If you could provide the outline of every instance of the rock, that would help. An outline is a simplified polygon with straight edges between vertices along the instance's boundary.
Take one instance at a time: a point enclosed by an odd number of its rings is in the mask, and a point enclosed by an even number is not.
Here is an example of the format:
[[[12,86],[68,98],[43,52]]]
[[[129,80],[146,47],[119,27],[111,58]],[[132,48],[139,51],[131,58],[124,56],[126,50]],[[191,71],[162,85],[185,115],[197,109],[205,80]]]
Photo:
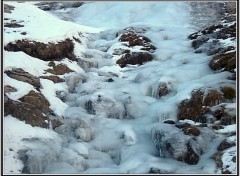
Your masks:
[[[199,140],[198,142],[193,136],[184,135],[182,131],[174,126],[173,126],[169,124],[162,124],[157,127],[152,128],[152,138],[153,142],[159,151],[160,153],[160,157],[169,158],[173,158],[180,161],[193,165],[197,164],[199,160],[199,154],[200,156],[202,150],[201,147],[202,144],[199,144]]]
[[[4,93],[16,92],[18,90],[16,89],[15,88],[8,85],[7,85],[5,86],[4,87]]]
[[[211,69],[216,71],[217,70],[225,71],[229,71],[233,72],[236,67],[236,52],[230,52],[226,53],[214,56],[212,60],[210,61],[209,66]]]
[[[236,98],[236,92],[234,88],[230,87],[229,87],[225,86],[227,87],[222,87],[221,90],[223,93],[224,98],[227,99],[232,99]]]
[[[169,174],[171,173],[167,170],[162,169],[153,167],[151,167],[148,173],[151,174]]]
[[[186,136],[187,135],[198,136],[200,135],[200,132],[197,127],[191,126],[186,126],[182,128],[182,130]]]
[[[55,83],[64,82],[65,80],[57,76],[40,76],[39,78],[47,79],[53,81]]]
[[[223,95],[216,90],[209,90],[206,95],[206,96],[203,97],[203,105],[206,106],[214,106],[219,104],[223,102],[224,100],[224,99]]]
[[[217,120],[220,120],[224,113],[224,108],[220,106],[212,108],[210,108],[210,113],[215,117],[216,117]]]
[[[226,140],[223,140],[220,144],[217,149],[218,151],[222,151],[229,148],[236,145],[235,144],[234,142],[230,142],[225,139]]]
[[[203,122],[202,116],[203,118],[203,116],[207,111],[206,107],[203,107],[202,101],[203,97],[203,92],[199,91],[201,90],[197,90],[192,92],[192,96],[191,99],[187,100],[183,100],[178,106],[178,112],[177,116],[179,120],[189,119],[195,121]]]
[[[171,124],[175,124],[175,121],[173,120],[168,119],[162,122],[164,123]]]
[[[219,125],[216,124],[211,126],[214,130],[224,129],[225,128],[221,125]]]
[[[127,64],[136,65],[142,65],[146,62],[150,61],[154,58],[153,57],[150,53],[144,52],[134,52],[131,54],[124,54],[119,60],[118,59],[116,63],[121,67],[122,67],[122,68],[127,66]]]
[[[19,99],[20,101],[24,103],[28,103],[35,106],[38,109],[42,112],[46,114],[48,114],[50,111],[50,107],[49,109],[50,104],[46,98],[40,93],[34,92],[35,91],[30,91],[28,94]]]
[[[206,117],[204,117],[204,113],[205,115],[208,111],[209,113],[209,107],[217,105],[223,102],[224,100],[224,98],[222,94],[216,90],[211,89],[209,90],[205,90],[205,93],[200,90],[194,90],[190,99],[188,100],[183,100],[178,106],[178,115],[177,115],[179,120],[188,119],[199,122],[204,123],[206,122]]]
[[[138,46],[142,46],[144,47],[140,50],[150,51],[153,51],[157,48],[151,44],[151,40],[146,37],[142,36],[140,36],[137,34],[133,32],[128,32],[123,34],[119,37],[119,41],[124,42],[128,42],[128,46],[131,47]]]
[[[16,28],[23,27],[25,26],[18,23],[14,22],[12,23],[4,23],[4,27],[12,28]]]
[[[11,42],[4,46],[4,50],[17,52],[18,51],[22,51],[27,54],[33,57],[38,58],[45,61],[50,61],[54,60],[55,61],[59,61],[65,58],[67,58],[71,60],[76,61],[76,57],[73,52],[74,48],[74,46],[73,42],[69,39],[64,40],[57,43],[43,43],[34,41],[30,41],[25,39],[21,40],[17,40],[16,42]]]
[[[162,83],[160,84],[159,85],[158,90],[159,94],[158,92],[158,97],[161,97],[166,95],[170,92],[169,87],[166,83]]]
[[[181,129],[185,127],[189,127],[192,126],[188,123],[182,122],[178,122],[174,125],[178,128]]]
[[[223,153],[224,152],[218,151],[213,155],[213,158],[215,161],[217,165],[217,167],[221,168],[223,166],[222,159],[221,160]]]
[[[56,75],[63,75],[67,73],[74,72],[73,70],[69,69],[66,65],[62,64],[58,64],[60,65],[53,66],[53,69],[49,69],[45,71]],[[56,80],[56,77],[55,78]]]
[[[107,82],[113,82],[115,81],[111,78],[107,79]]]
[[[62,125],[63,124],[60,120],[56,119],[52,119],[54,120],[51,120],[52,128],[54,129]]]
[[[39,90],[41,86],[40,81],[41,80],[37,77],[29,73],[24,71],[23,69],[19,68],[13,68],[12,70],[8,70],[4,72],[10,77],[19,81],[22,81],[28,83],[32,85],[38,90]]]
[[[13,10],[16,8],[14,6],[6,4],[4,4],[4,13],[12,13],[12,9]]]
[[[200,157],[196,153],[189,144],[188,142],[187,147],[188,150],[187,153],[184,158],[180,157],[177,159],[180,161],[184,161],[184,162],[189,164],[192,165],[196,165],[198,162]]]
[[[50,112],[49,108],[50,104],[49,103],[41,93],[37,93],[33,91],[30,91],[29,94],[28,94],[20,99],[18,99],[22,102],[15,101],[8,99],[9,100],[4,103],[4,116],[11,115],[19,120],[26,121],[24,122],[33,126],[37,126],[45,128],[49,128],[48,120],[49,122],[49,118],[48,116]]]
[[[129,49],[126,49],[118,48],[113,50],[113,55],[119,55],[126,54],[130,54],[131,53]]]

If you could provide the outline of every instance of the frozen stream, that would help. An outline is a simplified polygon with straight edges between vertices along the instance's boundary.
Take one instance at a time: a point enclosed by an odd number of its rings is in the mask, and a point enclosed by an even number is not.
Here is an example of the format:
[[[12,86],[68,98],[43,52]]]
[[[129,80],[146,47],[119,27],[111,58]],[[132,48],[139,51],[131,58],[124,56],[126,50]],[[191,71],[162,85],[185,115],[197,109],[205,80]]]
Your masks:
[[[62,135],[64,149],[62,155],[68,158],[63,160],[71,160],[72,167],[60,162],[48,166],[44,173],[59,173],[59,167],[62,172],[83,173],[147,173],[151,167],[156,167],[172,173],[215,173],[215,162],[210,158],[215,150],[210,150],[217,147],[221,141],[221,137],[213,140],[209,145],[209,151],[202,156],[204,160],[193,166],[168,158],[160,158],[159,153],[152,142],[151,131],[153,127],[167,119],[176,119],[177,104],[184,99],[189,98],[192,90],[205,87],[213,87],[228,77],[227,73],[214,74],[208,66],[210,59],[206,54],[194,54],[191,42],[187,40],[187,36],[193,32],[196,27],[192,22],[191,7],[188,3],[166,2],[160,2],[156,5],[152,3],[133,3],[114,2],[108,3],[99,2],[80,6],[81,10],[75,9],[67,11],[72,20],[77,23],[103,29],[100,33],[89,35],[86,49],[81,55],[83,59],[95,61],[99,67],[86,69],[86,74],[77,74],[70,81],[76,81],[80,76],[83,82],[71,88],[72,92],[66,96],[66,102],[70,105],[65,114],[65,124],[55,130]],[[132,66],[121,68],[115,63],[119,56],[113,54],[114,49],[123,48],[116,37],[116,32],[120,31],[127,27],[134,27],[138,29],[146,29],[143,35],[149,38],[158,49],[153,53],[155,59],[141,66]],[[159,98],[157,94],[157,88],[160,83],[165,83],[171,91],[168,95]],[[206,23],[207,16],[203,22],[199,18],[200,23]],[[140,51],[136,46],[132,51]],[[105,81],[111,78],[111,82]],[[76,152],[81,155],[74,155]]]

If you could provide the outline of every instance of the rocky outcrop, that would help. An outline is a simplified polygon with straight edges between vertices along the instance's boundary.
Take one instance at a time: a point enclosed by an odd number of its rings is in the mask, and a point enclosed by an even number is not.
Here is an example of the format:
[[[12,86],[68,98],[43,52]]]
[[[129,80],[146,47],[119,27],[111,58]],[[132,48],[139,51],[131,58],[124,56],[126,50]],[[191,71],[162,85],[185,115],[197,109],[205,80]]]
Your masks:
[[[29,73],[24,71],[23,69],[19,68],[13,68],[12,70],[8,70],[4,72],[10,77],[19,81],[22,81],[28,83],[32,85],[38,90],[39,90],[41,86],[40,81],[41,80],[37,77]]]
[[[69,39],[64,40],[57,43],[44,43],[33,41],[26,40],[22,39],[24,40],[18,40],[15,42],[11,42],[4,46],[4,50],[17,52],[18,51],[22,51],[27,54],[33,57],[38,58],[45,61],[50,61],[54,60],[55,61],[59,61],[65,58],[67,58],[71,60],[77,61],[76,57],[73,52],[74,48],[74,46],[73,42]]]
[[[16,92],[18,90],[16,89],[15,88],[8,85],[7,85],[5,86],[4,87],[4,93]]]
[[[60,65],[53,66],[53,69],[49,69],[45,71],[56,75],[63,75],[67,73],[73,72],[73,70],[72,70],[65,65],[63,64],[58,64]]]
[[[150,53],[146,52],[134,52],[130,54],[124,54],[119,60],[118,59],[116,63],[121,67],[122,67],[122,68],[127,66],[127,64],[136,65],[140,65],[144,64],[144,63],[152,60],[153,58],[153,57]]]
[[[35,92],[31,90],[28,94],[23,97],[19,99],[21,101],[14,101],[10,99],[8,99],[8,101],[4,103],[4,116],[11,115],[19,120],[26,121],[24,122],[33,126],[37,126],[45,128],[48,128],[49,126],[50,119],[49,118],[50,111],[49,107],[50,105],[49,103],[44,96],[40,93]]]
[[[40,76],[39,78],[47,79],[53,81],[55,83],[64,82],[65,80],[57,76],[51,75],[53,76]]]

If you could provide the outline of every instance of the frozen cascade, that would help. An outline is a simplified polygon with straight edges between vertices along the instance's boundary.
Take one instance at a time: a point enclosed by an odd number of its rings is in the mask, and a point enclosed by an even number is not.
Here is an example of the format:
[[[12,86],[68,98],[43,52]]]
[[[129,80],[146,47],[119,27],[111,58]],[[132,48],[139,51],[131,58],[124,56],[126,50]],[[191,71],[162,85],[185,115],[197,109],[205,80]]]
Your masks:
[[[212,84],[212,79],[215,79],[215,75],[208,67],[210,57],[203,53],[195,53],[187,36],[200,27],[193,24],[191,14],[194,9],[189,2],[138,2],[137,6],[134,2],[98,2],[94,3],[87,3],[78,8],[67,11],[51,12],[55,14],[60,15],[76,23],[99,28],[101,32],[88,35],[84,49],[80,51],[82,57],[78,59],[78,65],[85,71],[68,75],[66,79],[67,90],[57,92],[57,96],[69,106],[65,112],[63,125],[54,129],[62,139],[56,142],[57,147],[53,147],[51,141],[36,141],[43,146],[43,151],[22,150],[20,155],[26,158],[26,173],[79,173],[83,174],[118,173],[124,174],[133,173],[148,173],[152,167],[160,170],[164,173],[215,173],[215,161],[210,158],[223,136],[217,135],[206,127],[200,130],[201,136],[186,136],[181,129],[173,128],[171,124],[161,123],[166,120],[177,121],[177,104],[183,100],[190,98],[191,91]],[[122,57],[118,54],[124,51],[131,53],[142,51],[140,46],[127,47],[127,42],[118,42],[119,34],[124,32],[126,28],[132,29],[151,40],[152,44],[157,48],[153,53],[154,59],[141,65],[128,65],[122,68],[115,63]],[[190,147],[191,152],[200,156],[199,164],[192,165],[182,162],[183,155],[189,152]],[[208,23],[208,17],[206,21],[201,21],[201,26]],[[224,74],[218,82],[224,81]],[[207,163],[203,162],[200,157],[205,158]],[[42,159],[47,155],[46,162]],[[197,6],[199,12],[201,7]],[[112,13],[116,13],[116,18]]]

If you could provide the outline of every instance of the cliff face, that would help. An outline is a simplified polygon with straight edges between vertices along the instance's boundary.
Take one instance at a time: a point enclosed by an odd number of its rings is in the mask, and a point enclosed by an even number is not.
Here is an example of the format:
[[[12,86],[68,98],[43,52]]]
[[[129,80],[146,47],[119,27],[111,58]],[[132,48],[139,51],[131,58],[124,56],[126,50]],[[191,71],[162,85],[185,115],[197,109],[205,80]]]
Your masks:
[[[61,3],[57,2],[40,3],[22,2],[5,2],[4,7],[4,120],[4,151],[5,173],[124,173],[167,173],[174,174],[225,173],[236,174],[236,167],[237,119],[236,112],[237,103],[236,78],[236,2],[142,2],[138,4],[131,2]]]

